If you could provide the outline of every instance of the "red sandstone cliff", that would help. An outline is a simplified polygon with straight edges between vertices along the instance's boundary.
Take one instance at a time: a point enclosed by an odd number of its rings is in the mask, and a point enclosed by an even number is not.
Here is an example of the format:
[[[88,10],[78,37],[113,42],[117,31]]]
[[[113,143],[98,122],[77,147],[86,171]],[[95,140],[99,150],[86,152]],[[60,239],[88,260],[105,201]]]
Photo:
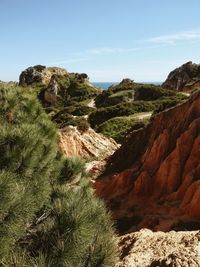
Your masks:
[[[113,213],[114,218],[118,220],[121,224],[121,230],[136,229],[146,227],[156,230],[166,230],[170,229],[180,222],[189,219],[200,219],[200,113],[200,94],[199,92],[192,95],[188,101],[162,113],[158,114],[146,128],[131,133],[123,145],[114,154],[109,161],[104,175],[96,181],[95,187],[98,195],[106,200]]]

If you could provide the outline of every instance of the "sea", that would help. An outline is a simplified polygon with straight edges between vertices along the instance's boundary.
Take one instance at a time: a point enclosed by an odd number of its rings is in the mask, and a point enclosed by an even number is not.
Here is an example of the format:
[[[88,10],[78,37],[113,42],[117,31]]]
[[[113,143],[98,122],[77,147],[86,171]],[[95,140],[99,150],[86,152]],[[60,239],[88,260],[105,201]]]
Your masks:
[[[106,90],[107,89],[112,85],[115,85],[120,83],[118,82],[93,82],[92,84],[96,87]],[[139,83],[148,84],[160,85],[163,83],[161,82],[141,82]]]

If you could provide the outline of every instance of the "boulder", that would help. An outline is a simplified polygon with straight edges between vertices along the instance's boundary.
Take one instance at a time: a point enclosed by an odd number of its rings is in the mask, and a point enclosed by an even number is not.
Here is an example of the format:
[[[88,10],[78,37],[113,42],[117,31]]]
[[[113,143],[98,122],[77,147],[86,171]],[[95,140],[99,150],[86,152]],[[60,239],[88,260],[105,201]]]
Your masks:
[[[68,75],[68,73],[65,69],[54,67],[48,67],[41,65],[36,65],[28,68],[21,72],[19,79],[19,84],[20,86],[24,86],[31,85],[37,83],[41,83],[45,85],[46,85],[50,82],[52,75]]]
[[[25,70],[20,74],[19,81],[19,85],[21,86],[30,85],[37,82],[39,83],[42,82],[42,72],[46,67],[41,65],[37,65],[33,67],[30,67]]]

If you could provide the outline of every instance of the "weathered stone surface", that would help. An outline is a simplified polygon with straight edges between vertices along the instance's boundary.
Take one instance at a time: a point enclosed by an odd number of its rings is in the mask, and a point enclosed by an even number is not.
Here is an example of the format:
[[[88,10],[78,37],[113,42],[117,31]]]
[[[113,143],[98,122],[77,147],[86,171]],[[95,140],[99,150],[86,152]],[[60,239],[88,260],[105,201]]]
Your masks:
[[[51,79],[47,88],[44,92],[44,101],[50,104],[54,104],[56,102],[58,93],[59,86],[56,80],[55,76],[54,74],[51,78]]]
[[[172,231],[167,233],[159,232],[153,232],[147,229],[142,229],[141,231],[130,234],[124,235],[119,238],[119,246],[121,254],[120,256],[120,260],[115,267],[196,267],[200,266],[200,231],[186,232],[178,232]]]
[[[199,209],[200,198],[200,96],[199,92],[192,95],[188,101],[162,113],[158,114],[150,124],[145,128],[131,133],[124,144],[113,155],[109,160],[106,170],[103,176],[97,180],[95,185],[97,194],[101,197],[105,199],[113,212],[114,218],[120,220],[129,218],[133,218],[132,230],[145,227],[156,230],[160,229],[166,231],[173,228],[181,221],[188,219],[195,219],[200,220],[200,207]],[[134,215],[141,219],[135,225],[134,220]]]
[[[103,159],[109,156],[114,153],[114,152],[119,146],[113,139],[109,138],[107,138],[104,136],[95,132],[94,130],[90,128],[86,131],[82,132],[77,129],[77,127],[69,126],[59,130],[60,140],[60,145],[66,156],[80,156],[90,161],[96,159]]]
[[[171,72],[170,73],[167,78],[165,82],[162,85],[163,88],[181,91],[188,91],[200,87],[200,64],[195,64],[190,61],[182,65],[181,67],[177,68]]]
[[[60,140],[60,146],[65,155],[70,157],[73,156],[78,156],[83,158],[89,162],[87,165],[87,170],[91,172],[93,178],[97,176],[104,168],[105,162],[104,160],[114,153],[114,151],[120,146],[111,138],[107,138],[104,136],[95,132],[94,130],[90,128],[83,132],[72,126],[69,126],[59,130]]]
[[[53,67],[47,68],[46,66],[40,65],[35,65],[37,66],[32,66],[26,69],[20,74],[19,81],[19,85],[23,86],[35,84],[33,83],[40,83],[47,84],[50,82],[52,75],[65,75],[69,73],[65,70],[65,69]]]

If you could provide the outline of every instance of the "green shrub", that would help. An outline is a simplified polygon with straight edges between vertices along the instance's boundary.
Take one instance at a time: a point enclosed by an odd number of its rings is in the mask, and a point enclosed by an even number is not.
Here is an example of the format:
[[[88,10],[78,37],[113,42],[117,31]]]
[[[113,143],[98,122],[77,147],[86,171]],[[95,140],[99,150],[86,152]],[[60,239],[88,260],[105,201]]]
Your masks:
[[[49,217],[38,225],[33,235],[29,237],[29,243],[25,242],[27,254],[31,252],[40,263],[41,259],[41,255],[43,255],[44,266],[70,266],[75,267],[75,266],[108,267],[112,266],[115,261],[116,253],[116,249],[114,236],[109,215],[108,215],[102,202],[94,197],[93,193],[87,180],[82,178],[78,186],[63,186],[55,187],[53,193],[52,204],[49,213]]]
[[[179,94],[178,93],[174,91],[170,90],[163,89],[159,86],[149,86],[145,85],[147,86],[142,86],[137,89],[135,93],[135,100],[139,100],[150,101],[156,100],[160,98],[167,97],[175,96]]]
[[[187,97],[181,94],[169,97],[164,97],[154,101],[135,101],[131,103],[123,103],[103,108],[100,108],[90,113],[89,117],[89,121],[92,127],[94,128],[99,125],[108,120],[115,117],[126,116],[142,112],[148,112],[156,110],[160,110],[160,111],[178,104],[185,100]]]
[[[97,132],[99,132],[108,137],[110,137],[116,140],[116,142],[121,143],[123,143],[122,142],[127,131],[128,130],[131,128],[132,130],[136,130],[143,127],[147,124],[148,120],[138,120],[134,118],[126,117],[115,117],[101,124],[97,127]]]
[[[55,171],[60,165],[54,166],[57,154],[57,138],[56,131],[51,121],[50,121],[37,100],[32,96],[27,94],[21,89],[4,89],[0,88],[0,123],[1,127],[0,136],[0,164],[1,190],[0,215],[0,258],[3,259],[9,256],[17,241],[24,235],[28,225],[30,225],[35,216],[36,212],[40,210],[49,200],[49,196],[51,189],[50,182],[56,178]]]
[[[105,208],[103,203],[95,197],[85,170],[83,162],[78,159],[65,159],[58,150],[56,129],[53,125],[35,97],[18,88],[10,90],[0,89],[0,126],[0,208],[0,266],[11,266],[28,267],[39,266],[44,267],[63,266],[92,266],[104,267],[113,265],[116,257],[116,249],[115,238],[110,217]]]
[[[70,158],[66,158],[64,162],[63,167],[60,174],[59,179],[59,181],[63,184],[66,182],[70,182],[78,176],[80,175],[81,176],[85,174],[85,161],[80,158],[76,157],[72,157]]]
[[[105,90],[99,95],[95,98],[95,103],[98,108],[102,107],[106,107],[118,104],[122,102],[131,102],[135,99],[136,100],[147,100],[145,96],[144,99],[139,97],[140,95],[139,93],[144,90],[146,97],[146,92],[150,93],[150,96],[156,89],[156,92],[160,90],[162,90],[161,86],[158,86],[150,84],[144,84],[136,83],[132,81],[128,80],[127,83],[125,80],[120,83],[116,85],[113,85],[106,90]],[[148,100],[154,100],[156,99],[150,98]]]
[[[180,103],[181,103],[186,99],[188,98],[184,96],[180,96],[180,97],[169,98],[165,98],[161,101],[159,106],[154,110],[153,115],[154,115],[163,111],[170,108],[175,106],[179,104]]]
[[[121,84],[113,86],[112,86],[107,90],[102,91],[102,93],[98,95],[97,96],[95,99],[95,103],[98,108],[111,106],[114,105],[118,104],[122,102],[129,102],[134,100],[134,86],[130,87],[126,87],[123,85],[119,85]]]
[[[87,125],[86,129],[87,127],[88,129],[90,125],[84,117],[85,116],[80,116],[74,117],[74,116],[69,114],[63,110],[57,114],[55,114],[52,118],[53,121],[57,124],[59,128],[64,128],[66,126],[73,125],[71,126]]]
[[[82,116],[87,115],[94,111],[95,110],[94,108],[82,105],[78,105],[74,107],[74,109],[71,114],[75,116]]]
[[[149,112],[155,110],[158,106],[159,108],[159,102],[153,101],[155,102],[145,101],[136,101],[132,103],[124,103],[109,107],[105,108],[100,108],[93,112],[89,115],[89,121],[92,127],[95,127],[108,120],[115,117],[124,116],[128,116],[136,113],[145,112]]]

